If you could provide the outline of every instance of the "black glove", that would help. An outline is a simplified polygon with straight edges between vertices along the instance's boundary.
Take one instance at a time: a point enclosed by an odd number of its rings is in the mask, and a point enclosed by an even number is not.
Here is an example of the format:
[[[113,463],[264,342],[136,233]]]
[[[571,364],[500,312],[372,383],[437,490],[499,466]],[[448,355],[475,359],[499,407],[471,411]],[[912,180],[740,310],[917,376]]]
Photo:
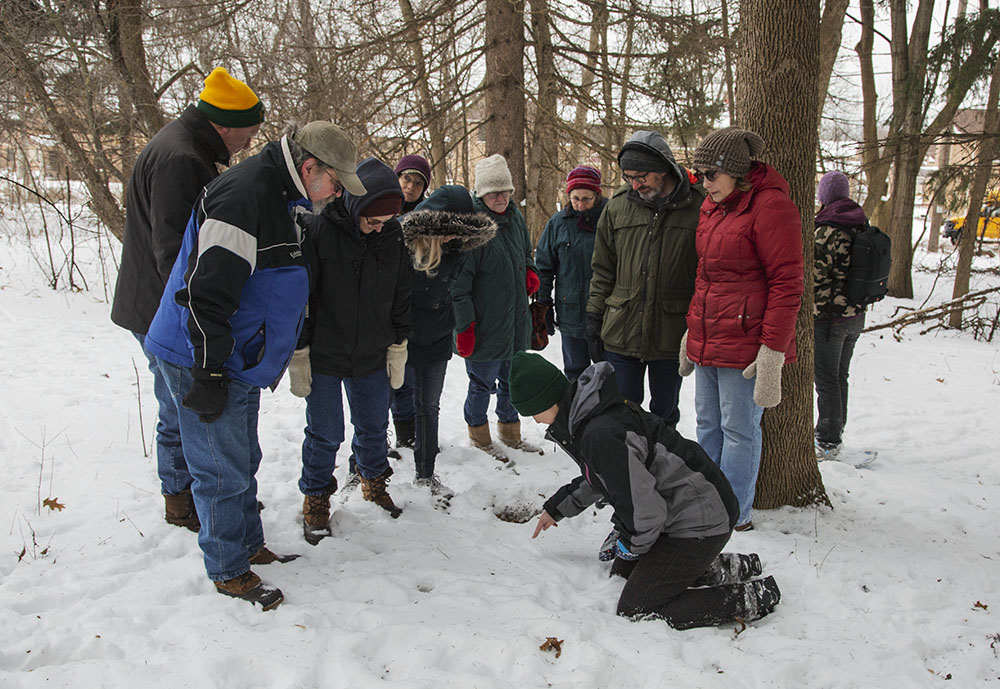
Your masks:
[[[221,370],[211,370],[195,367],[190,370],[194,379],[191,388],[182,401],[182,406],[199,414],[199,419],[204,423],[212,423],[222,415],[228,400],[228,378],[225,372]]]
[[[603,321],[603,315],[588,313],[587,315],[586,336],[590,358],[594,363],[604,361],[605,359],[605,352],[603,342],[601,338],[601,332]]]
[[[549,307],[545,314],[545,321],[546,331],[549,336],[553,336],[555,332],[554,311],[552,299],[539,299],[538,302]]]

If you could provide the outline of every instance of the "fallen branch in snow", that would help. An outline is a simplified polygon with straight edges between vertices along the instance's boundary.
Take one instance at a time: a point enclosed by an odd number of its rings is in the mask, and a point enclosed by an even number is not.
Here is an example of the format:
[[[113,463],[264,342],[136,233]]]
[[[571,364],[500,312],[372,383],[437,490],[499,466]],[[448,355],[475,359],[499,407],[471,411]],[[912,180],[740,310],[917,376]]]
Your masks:
[[[968,312],[968,317],[963,320],[962,330],[971,329],[975,338],[991,341],[997,329],[997,324],[1000,319],[1000,309],[991,317],[982,317],[979,313],[979,308],[990,302],[989,295],[1000,294],[1000,286],[970,293],[958,298],[930,307],[915,309],[907,309],[907,307],[898,307],[896,313],[907,311],[901,315],[896,315],[888,321],[865,328],[862,332],[869,332],[891,327],[894,336],[898,341],[901,337],[901,331],[908,326],[935,321],[941,321],[920,332],[924,334],[938,328],[947,328],[947,318],[954,312]]]

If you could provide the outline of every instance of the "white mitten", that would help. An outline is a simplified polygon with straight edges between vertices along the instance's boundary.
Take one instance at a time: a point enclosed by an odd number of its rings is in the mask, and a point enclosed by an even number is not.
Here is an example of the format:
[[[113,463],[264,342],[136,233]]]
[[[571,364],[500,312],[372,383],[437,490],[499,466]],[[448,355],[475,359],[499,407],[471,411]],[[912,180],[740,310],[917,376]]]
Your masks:
[[[751,379],[756,375],[754,390],[754,402],[759,406],[767,408],[777,406],[781,400],[781,375],[785,357],[784,353],[773,350],[762,344],[755,360],[741,372],[744,378]]]
[[[386,367],[390,385],[394,389],[400,388],[404,382],[405,368],[408,354],[407,350],[408,340],[404,339],[401,343],[391,345],[387,348],[386,357]]]
[[[305,397],[310,394],[312,381],[310,360],[309,355],[310,348],[308,346],[295,350],[289,365],[288,370],[290,378],[290,389],[292,394],[298,397]]]
[[[694,362],[690,360],[687,354],[687,345],[688,333],[686,330],[681,339],[679,349],[679,363],[678,372],[684,378],[694,372],[695,368]]]

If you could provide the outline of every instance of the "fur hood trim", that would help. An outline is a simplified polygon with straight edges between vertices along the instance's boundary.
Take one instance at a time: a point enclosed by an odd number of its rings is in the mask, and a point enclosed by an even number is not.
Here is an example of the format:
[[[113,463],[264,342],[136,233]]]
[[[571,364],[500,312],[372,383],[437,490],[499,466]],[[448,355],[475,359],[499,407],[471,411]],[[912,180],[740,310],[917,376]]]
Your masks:
[[[406,243],[410,245],[412,241],[420,237],[453,236],[460,242],[459,250],[463,252],[469,251],[485,244],[493,238],[498,230],[497,224],[484,213],[459,213],[451,211],[431,210],[415,210],[400,218]]]

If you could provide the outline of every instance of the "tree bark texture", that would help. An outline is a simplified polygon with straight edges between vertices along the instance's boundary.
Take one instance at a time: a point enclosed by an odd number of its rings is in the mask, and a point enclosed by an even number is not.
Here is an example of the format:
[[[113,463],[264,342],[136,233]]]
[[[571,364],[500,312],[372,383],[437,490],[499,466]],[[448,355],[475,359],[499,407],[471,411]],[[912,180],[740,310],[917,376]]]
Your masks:
[[[558,128],[556,70],[550,31],[548,5],[546,0],[529,0],[531,30],[535,48],[538,90],[529,150],[529,163],[527,171],[526,202],[525,215],[533,246],[537,243],[546,222],[557,207],[559,184],[562,174],[559,163],[559,142],[561,138]]]
[[[526,113],[524,87],[524,0],[486,0],[485,22],[486,100],[488,119],[486,130],[486,155],[500,154],[506,159],[515,187],[513,201],[519,204],[525,198],[526,188],[524,151],[525,147]]]
[[[820,27],[819,74],[817,91],[818,95],[817,126],[822,115],[836,58],[840,47],[844,21],[850,0],[826,0],[823,10]]]
[[[107,43],[118,67],[119,73],[125,83],[133,101],[141,129],[148,140],[163,127],[166,122],[149,74],[143,40],[143,4],[141,0],[107,0],[106,6],[107,28]]]
[[[979,148],[977,165],[970,191],[970,201],[961,235],[958,252],[958,260],[952,298],[962,297],[969,292],[972,260],[977,237],[980,212],[990,179],[993,161],[997,158],[1000,129],[1000,112],[998,112],[998,98],[1000,98],[1000,59],[995,64],[991,79],[984,119],[984,135]],[[955,310],[949,317],[949,326],[956,328],[961,327],[963,311]]]
[[[764,158],[789,181],[792,201],[799,207],[802,225],[805,277],[813,274],[813,215],[816,165],[818,93],[820,0],[744,0],[741,4],[741,53],[737,64],[736,95],[737,126],[758,132],[767,143]],[[804,281],[805,288],[796,324],[797,363],[785,365],[782,377],[782,403],[766,411],[763,418],[763,453],[754,508],[767,509],[787,505],[829,504],[816,460],[813,441],[813,328],[811,279]]]

